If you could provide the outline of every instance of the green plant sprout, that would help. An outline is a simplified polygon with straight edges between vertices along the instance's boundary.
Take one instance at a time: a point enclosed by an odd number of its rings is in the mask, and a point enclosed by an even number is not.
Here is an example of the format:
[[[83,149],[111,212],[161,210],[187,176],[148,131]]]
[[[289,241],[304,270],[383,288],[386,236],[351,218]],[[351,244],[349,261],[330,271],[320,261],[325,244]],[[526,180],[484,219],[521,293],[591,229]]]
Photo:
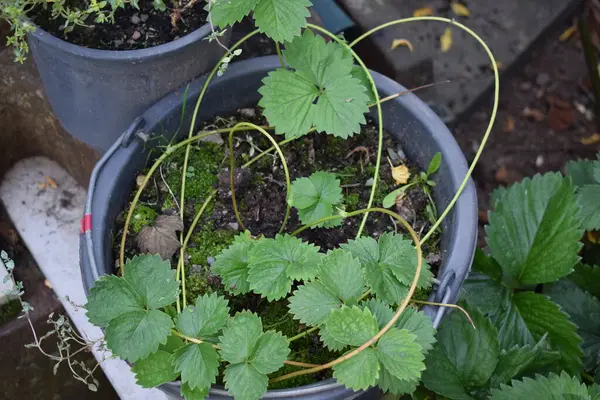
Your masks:
[[[432,319],[409,305],[416,290],[431,287],[433,275],[422,257],[422,247],[451,209],[468,182],[474,163],[448,207],[433,223],[432,229],[421,239],[407,221],[388,209],[373,207],[380,172],[383,142],[383,103],[402,94],[380,98],[372,76],[352,47],[375,31],[397,24],[421,21],[441,21],[465,30],[483,46],[492,63],[496,85],[491,119],[474,162],[479,158],[494,122],[498,104],[498,70],[492,53],[480,37],[459,22],[439,17],[408,18],[385,24],[349,43],[318,26],[307,23],[309,0],[211,0],[209,20],[221,30],[252,14],[258,28],[231,46],[208,76],[195,105],[188,137],[177,144],[169,144],[148,170],[131,203],[124,224],[119,257],[121,276],[103,276],[92,289],[86,307],[90,322],[105,329],[107,346],[116,356],[135,364],[133,370],[141,387],[153,387],[180,378],[182,396],[187,400],[206,397],[221,371],[226,390],[237,399],[261,399],[270,384],[332,368],[336,380],[354,391],[377,386],[398,396],[415,391],[435,340]],[[187,305],[185,253],[193,232],[215,195],[214,189],[208,190],[204,202],[195,214],[187,232],[181,232],[179,257],[175,268],[158,256],[140,255],[125,261],[125,246],[133,214],[141,194],[163,162],[177,152],[185,149],[179,201],[182,221],[185,216],[186,179],[194,179],[197,172],[188,167],[193,142],[215,134],[228,134],[229,168],[233,209],[241,230],[231,245],[216,255],[211,271],[221,278],[228,296],[253,293],[268,301],[287,298],[291,315],[308,328],[290,338],[264,327],[260,316],[246,310],[230,315],[230,299],[213,293],[199,296],[192,305]],[[329,171],[318,171],[308,177],[292,180],[281,147],[313,131],[345,138],[358,134],[370,107],[376,108],[378,146],[371,190],[366,208],[346,213],[339,181]],[[275,41],[282,67],[269,73],[258,92],[268,127],[243,122],[229,128],[209,130],[194,135],[198,114],[211,80],[221,73],[245,41],[262,32]],[[241,168],[246,168],[269,152],[276,151],[284,170],[287,204],[279,234],[272,239],[247,231],[236,204],[234,134],[258,130],[273,146],[249,160]],[[324,254],[319,247],[295,237],[306,229],[338,226],[343,219],[362,217],[356,238]],[[306,363],[290,359],[290,344],[317,330],[325,347],[343,354],[324,364]],[[370,212],[386,215],[405,228],[411,240],[394,233],[385,233],[377,240],[362,236]],[[291,206],[296,209],[303,226],[290,234],[285,230]],[[421,182],[426,187],[434,186],[430,176],[438,170],[442,156],[435,156]],[[274,377],[270,377],[285,365],[297,370]],[[269,131],[286,138],[279,143]]]

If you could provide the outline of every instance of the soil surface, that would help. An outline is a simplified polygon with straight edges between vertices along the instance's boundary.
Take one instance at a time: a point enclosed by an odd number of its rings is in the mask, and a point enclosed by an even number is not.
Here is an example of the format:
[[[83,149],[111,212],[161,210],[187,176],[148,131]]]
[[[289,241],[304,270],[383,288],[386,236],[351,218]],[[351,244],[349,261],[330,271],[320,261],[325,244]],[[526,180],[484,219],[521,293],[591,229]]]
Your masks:
[[[108,23],[98,24],[91,20],[86,27],[76,26],[72,32],[64,33],[64,20],[60,18],[54,20],[51,16],[51,10],[39,8],[33,11],[31,16],[34,22],[42,28],[55,36],[74,44],[90,48],[105,50],[131,50],[149,48],[170,42],[192,32],[205,24],[207,16],[203,1],[196,3],[183,11],[169,8],[165,11],[156,10],[151,1],[141,1],[138,10],[130,6],[118,9],[115,13],[115,23]]]
[[[488,197],[495,187],[509,185],[526,177],[550,171],[563,171],[567,161],[582,158],[593,158],[600,149],[600,140],[593,140],[594,134],[598,132],[593,111],[594,107],[587,67],[579,39],[576,35],[563,43],[557,38],[570,24],[566,24],[559,30],[547,36],[545,42],[529,55],[529,60],[518,70],[501,80],[500,104],[497,121],[474,174],[474,179],[477,185],[481,228],[487,221],[486,213],[490,206]],[[479,106],[472,115],[456,126],[454,134],[468,160],[472,159],[487,125],[492,106],[491,102]],[[481,229],[480,241],[483,246],[485,234]]]

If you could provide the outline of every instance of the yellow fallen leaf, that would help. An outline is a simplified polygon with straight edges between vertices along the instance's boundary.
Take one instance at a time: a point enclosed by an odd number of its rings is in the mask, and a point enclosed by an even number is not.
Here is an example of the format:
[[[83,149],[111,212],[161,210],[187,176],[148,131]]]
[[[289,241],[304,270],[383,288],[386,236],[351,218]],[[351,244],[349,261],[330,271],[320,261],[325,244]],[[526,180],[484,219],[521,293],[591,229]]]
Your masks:
[[[57,183],[51,178],[47,176],[45,177],[47,185],[49,186],[53,189],[56,189],[57,187]]]
[[[429,16],[433,15],[433,9],[430,7],[424,7],[422,8],[416,9],[413,13],[413,17],[416,17]]]
[[[391,160],[390,162],[391,172],[392,172],[392,176],[397,185],[403,184],[407,183],[410,176],[410,173],[408,169],[405,165],[400,165],[395,167],[391,164]]]
[[[580,142],[585,145],[593,145],[599,143],[600,143],[600,135],[599,133],[595,133],[588,137],[586,137],[581,139]]]
[[[469,17],[470,15],[470,10],[464,5],[460,3],[456,2],[451,2],[451,7],[454,13],[459,16],[464,17]]]
[[[451,28],[446,28],[444,32],[440,38],[441,51],[443,52],[447,52],[451,48],[453,43],[452,38],[452,32]]]
[[[394,50],[401,46],[406,46],[411,52],[415,49],[414,48],[411,42],[406,39],[394,39],[391,46],[391,50]]]
[[[597,232],[593,231],[588,231],[587,233],[587,237],[590,242],[594,244],[598,243],[600,241],[598,237]]]
[[[573,36],[573,35],[577,30],[577,26],[578,25],[574,24],[572,26],[568,28],[560,35],[559,39],[562,43],[563,42],[567,40]]]

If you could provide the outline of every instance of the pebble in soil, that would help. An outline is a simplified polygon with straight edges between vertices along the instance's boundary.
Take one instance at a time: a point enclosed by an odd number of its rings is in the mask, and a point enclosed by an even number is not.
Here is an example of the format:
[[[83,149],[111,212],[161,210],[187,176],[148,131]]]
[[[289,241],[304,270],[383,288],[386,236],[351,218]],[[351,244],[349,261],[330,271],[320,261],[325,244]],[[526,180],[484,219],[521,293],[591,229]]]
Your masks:
[[[198,295],[215,292],[226,297],[230,302],[232,313],[244,309],[249,309],[261,315],[265,329],[277,329],[290,338],[305,328],[289,314],[285,300],[270,303],[256,295],[232,296],[225,291],[218,277],[211,273],[210,265],[218,253],[230,244],[240,227],[232,210],[227,151],[224,144],[228,137],[195,143],[191,149],[186,183],[185,212],[185,232],[189,227],[195,215],[211,191],[216,191],[216,198],[206,210],[195,229],[186,252],[186,296],[188,303],[193,303]],[[323,134],[310,134],[282,147],[292,179],[308,176],[319,169],[337,174],[343,188],[344,202],[347,212],[367,207],[372,187],[377,147],[377,129],[371,121],[362,128],[361,134],[345,140]],[[236,196],[242,221],[253,234],[272,237],[279,231],[286,206],[285,178],[279,158],[273,154],[267,154],[245,170],[240,166],[271,146],[267,139],[252,132],[238,132],[234,140],[236,163],[235,180]],[[140,221],[147,221],[161,213],[178,213],[182,169],[185,152],[183,148],[170,157],[164,164],[143,193],[134,217],[133,232],[140,229]],[[384,197],[397,186],[392,177],[386,156],[396,165],[403,163],[409,167],[412,179],[417,179],[420,171],[406,159],[401,148],[386,134],[384,138],[384,152],[373,206],[381,206]],[[432,224],[426,211],[428,200],[421,186],[417,185],[407,192],[402,200],[393,210],[404,216],[417,232],[426,231]],[[362,218],[349,218],[336,228],[307,230],[299,235],[302,239],[317,244],[324,251],[335,248],[355,236]],[[336,358],[337,354],[325,350],[315,333],[291,343],[292,359],[312,363],[323,363]],[[237,122],[247,121],[260,125],[267,124],[258,109],[243,109],[232,117],[216,119],[203,128],[210,129],[232,126]],[[364,233],[376,237],[387,231],[401,230],[389,217],[371,213]],[[434,272],[441,262],[436,233],[423,250]],[[282,382],[279,387],[291,387],[312,383],[330,376],[331,370],[319,374],[299,377],[295,380]],[[285,232],[290,232],[302,226],[293,208]],[[426,299],[430,290],[418,290],[415,299]],[[128,240],[126,254],[135,254],[134,241]],[[276,374],[291,372],[293,368],[286,366]],[[122,229],[123,217],[118,228]]]

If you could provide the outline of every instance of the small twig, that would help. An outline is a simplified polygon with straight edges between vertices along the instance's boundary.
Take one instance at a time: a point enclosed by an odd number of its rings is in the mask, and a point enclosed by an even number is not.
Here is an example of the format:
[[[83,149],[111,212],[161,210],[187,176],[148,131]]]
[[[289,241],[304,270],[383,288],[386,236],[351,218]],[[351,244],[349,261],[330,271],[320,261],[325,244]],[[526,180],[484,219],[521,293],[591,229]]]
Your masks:
[[[352,188],[361,186],[364,184],[358,183],[352,183],[354,184],[350,184],[340,185],[341,188]]]
[[[466,310],[460,306],[453,304],[438,303],[434,302],[423,301],[412,299],[411,298],[411,302],[418,304],[428,305],[432,305],[441,307],[445,307],[459,309],[467,318],[475,330],[476,329],[477,329],[472,319]]]

